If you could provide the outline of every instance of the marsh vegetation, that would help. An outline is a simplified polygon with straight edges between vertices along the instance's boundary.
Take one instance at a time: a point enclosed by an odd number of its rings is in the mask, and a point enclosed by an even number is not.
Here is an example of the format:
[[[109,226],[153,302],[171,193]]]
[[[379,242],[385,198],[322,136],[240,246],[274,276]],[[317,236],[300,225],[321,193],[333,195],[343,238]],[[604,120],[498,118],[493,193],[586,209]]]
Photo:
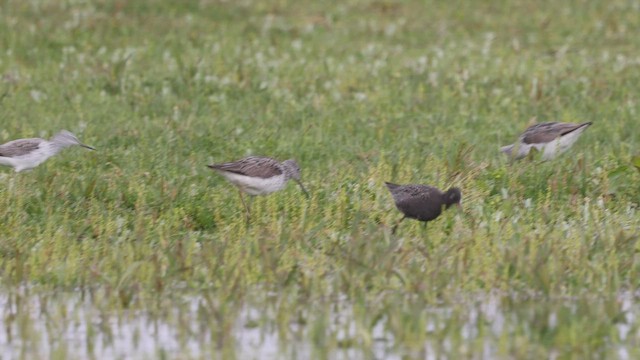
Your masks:
[[[47,137],[64,128],[98,149],[93,153],[71,148],[27,173],[0,168],[0,350],[10,358],[48,357],[58,359],[115,357],[158,358],[545,358],[583,356],[639,358],[640,327],[638,315],[640,173],[632,166],[639,149],[640,71],[640,2],[635,0],[544,2],[518,0],[486,2],[396,1],[96,1],[10,0],[0,4],[0,143],[20,137]],[[295,187],[253,201],[251,225],[247,227],[236,189],[205,166],[251,155],[298,160],[309,200]],[[498,148],[513,142],[534,118],[538,121],[594,121],[569,152],[549,163],[528,159],[509,165]],[[446,211],[426,228],[407,220],[394,236],[390,231],[399,216],[384,181],[462,188],[462,211]]]

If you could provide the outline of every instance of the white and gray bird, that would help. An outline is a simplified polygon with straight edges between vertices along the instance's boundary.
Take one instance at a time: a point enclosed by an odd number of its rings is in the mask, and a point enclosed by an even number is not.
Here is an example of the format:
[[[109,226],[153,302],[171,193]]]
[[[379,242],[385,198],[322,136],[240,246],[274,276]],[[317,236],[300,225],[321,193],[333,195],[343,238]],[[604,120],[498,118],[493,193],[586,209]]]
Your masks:
[[[247,213],[247,221],[250,213],[250,209],[244,201],[242,194],[243,192],[253,196],[258,195],[266,195],[283,189],[289,180],[293,180],[297,182],[307,197],[309,196],[300,179],[300,169],[297,163],[292,159],[282,162],[266,157],[250,156],[237,161],[219,164],[212,164],[207,166],[223,176],[229,181],[238,187],[241,199]]]
[[[574,123],[552,122],[546,122],[533,125],[528,128],[521,134],[517,143],[501,147],[500,150],[510,158],[516,160],[526,157],[529,153],[534,148],[542,153],[542,160],[550,160],[567,151],[577,140],[585,129],[590,126],[593,122],[586,122],[579,124]]]
[[[66,130],[62,130],[49,140],[38,138],[17,139],[0,145],[0,165],[13,167],[16,172],[32,169],[59,152],[65,148],[73,146],[80,146],[92,150],[96,150],[92,147],[81,143],[74,134]]]

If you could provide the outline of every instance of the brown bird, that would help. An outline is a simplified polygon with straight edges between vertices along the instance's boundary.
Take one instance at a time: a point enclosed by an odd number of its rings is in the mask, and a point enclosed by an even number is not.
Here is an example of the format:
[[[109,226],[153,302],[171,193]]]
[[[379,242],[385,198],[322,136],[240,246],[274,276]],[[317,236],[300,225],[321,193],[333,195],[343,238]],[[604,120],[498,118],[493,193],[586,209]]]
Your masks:
[[[404,214],[403,218],[398,221],[392,230],[394,234],[398,226],[405,218],[415,219],[419,221],[427,222],[436,219],[441,213],[444,208],[448,208],[452,205],[460,206],[461,198],[461,192],[459,188],[453,187],[444,192],[432,186],[415,184],[401,185],[385,182],[394,199],[397,209]]]
[[[542,151],[542,160],[548,160],[552,159],[568,150],[574,144],[585,129],[593,123],[587,122],[579,124],[573,123],[551,122],[546,122],[533,125],[528,128],[521,134],[517,143],[501,147],[501,151],[511,158],[516,160],[526,157],[533,148]]]

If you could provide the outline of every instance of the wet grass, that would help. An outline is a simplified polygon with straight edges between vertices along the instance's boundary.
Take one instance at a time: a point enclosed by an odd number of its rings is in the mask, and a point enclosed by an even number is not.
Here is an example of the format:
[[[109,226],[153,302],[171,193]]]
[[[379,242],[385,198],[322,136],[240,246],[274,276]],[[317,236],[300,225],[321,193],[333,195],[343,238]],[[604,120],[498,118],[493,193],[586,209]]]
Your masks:
[[[640,5],[639,1],[552,2],[502,1],[485,3],[396,1],[301,2],[289,1],[149,1],[145,2],[5,1],[0,6],[0,141],[50,135],[65,127],[99,151],[67,150],[30,172],[15,174],[8,168],[0,172],[0,273],[4,325],[0,343],[16,357],[43,354],[66,359],[117,353],[119,347],[151,357],[289,357],[408,357],[535,358],[559,356],[637,357],[639,326],[634,302],[639,279],[640,173],[636,171],[639,144],[640,42]],[[252,225],[246,226],[237,190],[204,166],[209,163],[236,159],[251,154],[297,159],[312,197],[307,200],[293,184],[282,192],[254,200]],[[497,149],[513,140],[533,120],[594,121],[570,152],[551,163],[528,160],[509,165]],[[426,228],[407,220],[393,237],[389,231],[399,216],[383,181],[461,187],[464,211],[449,211]],[[245,334],[256,331],[269,348],[250,351]],[[116,339],[129,336],[136,341],[123,345]]]

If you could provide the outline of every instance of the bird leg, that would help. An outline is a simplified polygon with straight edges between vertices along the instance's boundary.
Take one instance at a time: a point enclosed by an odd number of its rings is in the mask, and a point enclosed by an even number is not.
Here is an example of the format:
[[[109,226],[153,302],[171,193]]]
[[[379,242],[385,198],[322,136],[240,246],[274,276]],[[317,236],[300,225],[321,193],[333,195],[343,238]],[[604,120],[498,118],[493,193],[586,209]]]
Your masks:
[[[424,221],[422,225],[423,229],[423,234],[425,235],[424,240],[428,245],[427,246],[429,251],[433,250],[433,248],[434,244],[427,239],[429,239],[427,230],[428,226],[428,222]]]
[[[243,206],[245,210],[245,216],[247,224],[249,224],[250,220],[250,208],[245,201],[243,195],[242,191],[239,188],[239,193]]]
[[[392,231],[392,235],[395,234],[397,229],[399,225],[406,217],[407,216],[404,216],[393,226]]]

